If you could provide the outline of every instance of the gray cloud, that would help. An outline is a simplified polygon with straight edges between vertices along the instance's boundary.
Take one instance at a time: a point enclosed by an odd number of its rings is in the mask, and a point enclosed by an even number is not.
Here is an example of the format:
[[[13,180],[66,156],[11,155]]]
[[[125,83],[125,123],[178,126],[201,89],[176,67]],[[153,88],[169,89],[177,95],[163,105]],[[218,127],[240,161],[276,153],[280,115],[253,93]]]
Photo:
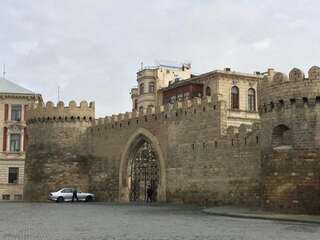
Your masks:
[[[129,89],[136,84],[135,74],[142,60],[145,64],[151,64],[158,59],[165,59],[179,61],[192,61],[193,71],[199,73],[229,66],[237,70],[251,72],[258,70],[262,71],[269,67],[274,67],[282,71],[287,71],[296,65],[306,71],[319,60],[320,54],[319,40],[320,36],[317,25],[320,19],[318,12],[320,4],[317,0],[267,0],[263,1],[253,0],[203,0],[199,1],[185,0],[169,0],[155,1],[137,0],[133,1],[109,0],[40,0],[18,1],[2,0],[0,19],[0,63],[6,63],[8,73],[7,78],[42,94],[46,100],[57,100],[57,85],[61,86],[63,100],[68,101],[74,99],[78,101],[84,99],[96,101],[98,115],[102,116],[131,110]]]

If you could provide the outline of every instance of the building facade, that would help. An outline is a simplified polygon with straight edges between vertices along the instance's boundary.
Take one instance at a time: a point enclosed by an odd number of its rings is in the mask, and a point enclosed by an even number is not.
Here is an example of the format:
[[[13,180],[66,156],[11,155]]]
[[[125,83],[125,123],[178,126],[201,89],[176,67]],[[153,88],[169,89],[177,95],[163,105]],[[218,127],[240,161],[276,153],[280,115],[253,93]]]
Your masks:
[[[180,66],[169,66],[159,64],[161,65],[149,67],[144,67],[139,71],[137,73],[137,79],[138,87],[131,89],[132,109],[140,111],[149,107],[154,107],[158,106],[157,98],[158,94],[158,90],[168,86],[170,82],[176,81],[180,79],[185,79],[190,78],[191,74],[191,64],[183,64]]]
[[[217,70],[196,76],[194,76],[188,79],[176,81],[163,88],[158,90],[158,105],[174,104],[176,101],[180,102],[193,99],[194,98],[204,98],[209,97],[216,101],[224,101],[226,104],[227,126],[234,126],[238,127],[242,124],[251,124],[259,120],[257,97],[257,91],[258,83],[263,77],[262,73],[257,72],[253,74],[243,73],[233,71],[229,68],[225,68],[224,70]]]
[[[302,71],[295,68],[287,75],[270,69],[264,73],[247,74],[235,72],[228,69],[215,71],[173,82],[168,86],[157,89],[153,103],[144,105],[143,109],[94,120],[94,104],[81,103],[78,108],[73,102],[66,108],[62,102],[55,106],[50,101],[47,105],[37,104],[28,110],[28,124],[29,144],[27,152],[24,193],[26,200],[35,201],[46,200],[48,192],[64,186],[77,186],[82,189],[94,192],[100,201],[137,201],[145,200],[147,186],[151,185],[154,190],[156,200],[170,202],[228,205],[262,206],[267,209],[287,212],[320,213],[320,154],[319,141],[320,68],[315,66],[310,69],[307,78]],[[193,85],[197,85],[196,91],[192,89]]]
[[[10,81],[5,79],[0,79],[0,135],[1,133],[0,144],[1,148],[0,155],[0,200],[23,200],[24,169],[25,159],[25,154],[28,140],[26,122],[27,106],[33,102],[42,102],[41,96],[21,87]]]

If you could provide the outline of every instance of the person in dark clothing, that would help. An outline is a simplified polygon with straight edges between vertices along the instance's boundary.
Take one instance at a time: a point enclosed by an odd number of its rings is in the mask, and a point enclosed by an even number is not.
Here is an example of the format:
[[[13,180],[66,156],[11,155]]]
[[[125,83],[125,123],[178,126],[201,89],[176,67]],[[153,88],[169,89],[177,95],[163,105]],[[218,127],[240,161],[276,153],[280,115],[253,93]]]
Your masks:
[[[77,196],[77,189],[75,188],[74,187],[73,192],[72,201],[73,203],[75,198],[76,199],[78,203],[79,200]]]
[[[147,202],[150,202],[148,201],[152,202],[153,189],[152,188],[150,184],[147,189]]]

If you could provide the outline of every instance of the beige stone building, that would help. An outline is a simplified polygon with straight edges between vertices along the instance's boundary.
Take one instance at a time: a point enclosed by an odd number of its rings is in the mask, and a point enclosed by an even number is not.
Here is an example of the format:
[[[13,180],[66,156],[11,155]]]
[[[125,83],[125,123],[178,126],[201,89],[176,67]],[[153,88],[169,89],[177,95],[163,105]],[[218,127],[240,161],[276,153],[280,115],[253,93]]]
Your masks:
[[[252,74],[233,71],[229,68],[222,70],[215,70],[195,76],[191,73],[191,65],[183,65],[180,67],[171,67],[159,65],[158,67],[151,67],[140,70],[137,75],[138,88],[132,88],[131,91],[133,110],[140,110],[150,107],[157,107],[168,104],[173,104],[177,101],[180,102],[194,98],[212,97],[216,101],[226,101],[227,126],[233,126],[238,127],[242,124],[251,124],[260,119],[257,109],[257,91],[258,81],[263,78],[263,74],[256,72]]]
[[[132,88],[131,91],[131,96],[133,104],[133,110],[138,110],[147,109],[148,106],[152,106],[154,107],[158,105],[157,98],[158,90],[168,86],[169,83],[183,79],[187,79],[191,77],[191,64],[181,64],[181,66],[173,66],[163,65],[159,64],[158,66],[147,67],[143,67],[140,71],[137,72],[137,79],[138,87]]]
[[[27,146],[26,116],[26,111],[27,107],[31,102],[38,101],[42,101],[41,95],[33,93],[33,92],[18,85],[6,79],[0,78],[0,135],[1,133],[0,144],[1,148],[0,155],[0,201],[5,200],[22,200],[23,196],[24,168],[26,146]]]

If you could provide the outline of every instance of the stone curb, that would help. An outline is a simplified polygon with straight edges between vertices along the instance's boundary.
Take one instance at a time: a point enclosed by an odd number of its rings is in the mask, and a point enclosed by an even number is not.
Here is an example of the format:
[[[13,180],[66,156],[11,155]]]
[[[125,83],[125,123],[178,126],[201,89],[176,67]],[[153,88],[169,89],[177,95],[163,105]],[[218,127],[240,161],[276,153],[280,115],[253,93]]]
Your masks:
[[[320,224],[320,217],[319,220],[306,219],[302,219],[291,217],[293,218],[287,217],[289,218],[277,216],[270,216],[254,214],[236,213],[229,212],[231,213],[225,212],[216,212],[212,210],[208,209],[203,209],[202,212],[206,213],[204,214],[212,215],[229,217],[236,218],[253,219],[268,220],[279,221],[292,222],[305,223]]]

